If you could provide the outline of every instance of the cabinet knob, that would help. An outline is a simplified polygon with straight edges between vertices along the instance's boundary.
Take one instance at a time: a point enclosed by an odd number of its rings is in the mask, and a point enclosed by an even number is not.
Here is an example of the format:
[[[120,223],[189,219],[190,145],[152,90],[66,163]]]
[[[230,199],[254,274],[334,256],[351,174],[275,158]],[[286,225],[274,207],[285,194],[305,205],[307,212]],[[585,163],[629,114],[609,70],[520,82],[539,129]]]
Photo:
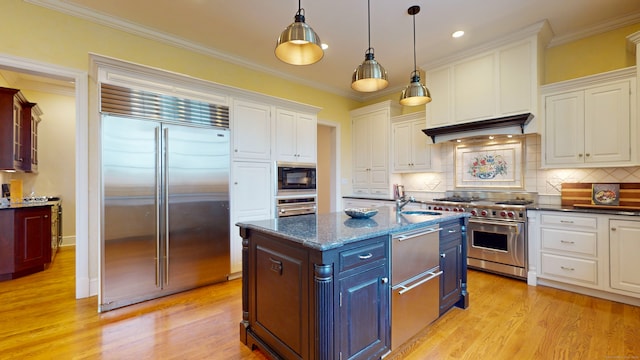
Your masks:
[[[590,155],[590,153],[586,153],[586,157],[589,157]]]
[[[235,151],[237,154],[238,150],[239,149],[234,149],[234,153]]]
[[[446,253],[441,253],[440,256],[442,258],[446,258]]]
[[[583,157],[583,154],[581,153],[577,155],[579,156],[577,157]]]
[[[615,231],[618,229],[614,227],[613,228],[612,226],[611,231]]]
[[[389,279],[387,277],[383,277],[382,279],[381,277],[381,283],[384,284],[388,283]]]

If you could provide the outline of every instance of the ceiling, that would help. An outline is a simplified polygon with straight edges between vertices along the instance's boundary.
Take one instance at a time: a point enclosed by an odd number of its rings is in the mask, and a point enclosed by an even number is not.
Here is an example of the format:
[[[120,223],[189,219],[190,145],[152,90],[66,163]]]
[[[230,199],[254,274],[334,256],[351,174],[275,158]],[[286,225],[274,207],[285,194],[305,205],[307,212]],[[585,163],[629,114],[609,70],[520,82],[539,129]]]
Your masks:
[[[245,0],[241,1],[203,0],[113,0],[107,1],[85,0],[24,0],[29,2],[149,37],[167,40],[185,47],[321,89],[360,100],[400,91],[409,83],[413,64],[413,22],[406,10],[413,5],[421,5],[421,11],[416,16],[416,53],[418,66],[423,69],[457,53],[498,39],[545,20],[549,22],[554,35],[551,45],[562,43],[634,23],[640,22],[640,1],[636,0],[424,0],[371,0],[371,45],[375,50],[375,58],[387,70],[390,83],[388,88],[375,94],[354,92],[350,87],[353,69],[364,60],[364,53],[368,47],[367,30],[367,0],[346,0],[302,1],[307,23],[329,47],[321,61],[313,65],[301,66],[288,65],[278,60],[274,54],[275,43],[281,31],[292,22],[299,3],[293,0]],[[456,30],[465,30],[465,36],[454,40],[450,34]]]

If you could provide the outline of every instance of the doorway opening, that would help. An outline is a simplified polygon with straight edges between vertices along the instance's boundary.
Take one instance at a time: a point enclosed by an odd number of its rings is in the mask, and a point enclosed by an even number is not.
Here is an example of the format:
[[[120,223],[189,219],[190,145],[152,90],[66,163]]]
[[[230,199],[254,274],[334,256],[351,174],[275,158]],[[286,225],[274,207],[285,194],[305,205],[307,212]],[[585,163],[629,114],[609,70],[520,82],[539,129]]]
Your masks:
[[[318,120],[317,131],[317,212],[320,214],[339,211],[342,207],[341,200],[340,185],[340,141],[340,124],[329,121]]]

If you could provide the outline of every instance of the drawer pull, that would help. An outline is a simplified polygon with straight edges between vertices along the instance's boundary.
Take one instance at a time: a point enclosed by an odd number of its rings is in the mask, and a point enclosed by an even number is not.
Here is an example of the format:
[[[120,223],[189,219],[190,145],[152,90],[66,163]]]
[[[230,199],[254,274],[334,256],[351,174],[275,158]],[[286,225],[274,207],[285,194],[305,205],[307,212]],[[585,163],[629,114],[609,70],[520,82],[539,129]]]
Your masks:
[[[573,224],[574,222],[575,221],[565,220],[560,220],[560,223]]]
[[[361,255],[358,256],[360,260],[364,260],[369,259],[374,255],[371,253],[367,253],[369,254]]]
[[[568,267],[562,266],[561,265],[561,269],[569,271],[573,271],[576,269],[574,268]]]
[[[282,266],[282,262],[274,259],[273,258],[269,258],[271,262],[271,264],[270,269],[280,275],[282,275],[282,271],[283,267]]]
[[[387,277],[383,277],[382,279],[381,277],[381,283],[384,284],[388,283],[389,279]]]
[[[441,253],[440,256],[442,258],[446,258],[446,253]]]
[[[450,229],[449,228],[448,233],[455,233],[458,231],[454,229]]]
[[[575,242],[573,241],[560,240],[561,243],[568,244],[575,244]]]

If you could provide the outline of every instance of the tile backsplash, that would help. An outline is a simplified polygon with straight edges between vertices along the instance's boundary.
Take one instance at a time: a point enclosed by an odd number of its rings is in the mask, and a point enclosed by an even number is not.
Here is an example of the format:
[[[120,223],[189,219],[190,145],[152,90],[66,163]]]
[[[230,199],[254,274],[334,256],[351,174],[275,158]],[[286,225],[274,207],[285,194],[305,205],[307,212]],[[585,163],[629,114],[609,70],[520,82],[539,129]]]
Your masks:
[[[560,204],[561,184],[565,182],[600,182],[613,183],[640,182],[640,167],[571,169],[541,169],[541,145],[540,136],[536,134],[529,134],[524,139],[524,191],[537,192],[541,203]],[[412,193],[419,198],[428,199],[441,196],[446,190],[454,190],[455,183],[454,174],[454,159],[456,142],[446,142],[438,145],[441,158],[441,172],[417,173],[402,174],[402,180],[406,191]],[[491,187],[486,190],[497,190]]]

